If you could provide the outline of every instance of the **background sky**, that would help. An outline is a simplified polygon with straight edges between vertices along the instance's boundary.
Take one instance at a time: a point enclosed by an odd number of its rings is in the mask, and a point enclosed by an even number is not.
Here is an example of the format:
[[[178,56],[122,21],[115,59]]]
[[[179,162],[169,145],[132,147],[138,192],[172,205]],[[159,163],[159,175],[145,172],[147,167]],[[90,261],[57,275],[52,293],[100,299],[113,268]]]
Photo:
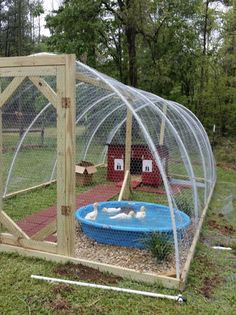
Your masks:
[[[43,35],[48,36],[50,35],[49,30],[45,28],[45,16],[47,15],[54,10],[58,9],[59,6],[62,1],[63,0],[44,0],[43,3],[44,8],[45,12],[45,14],[41,16],[42,33]]]

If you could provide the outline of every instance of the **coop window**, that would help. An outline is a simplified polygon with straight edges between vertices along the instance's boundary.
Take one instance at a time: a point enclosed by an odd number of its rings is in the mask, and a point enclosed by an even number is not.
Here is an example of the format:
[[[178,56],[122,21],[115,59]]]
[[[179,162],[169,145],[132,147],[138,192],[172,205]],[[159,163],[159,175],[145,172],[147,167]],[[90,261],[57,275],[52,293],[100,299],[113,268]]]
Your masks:
[[[123,159],[115,159],[114,162],[114,169],[117,171],[123,171],[124,169],[124,164]]]
[[[149,172],[147,173],[152,172],[152,160],[143,160],[143,166],[142,171],[145,172]]]

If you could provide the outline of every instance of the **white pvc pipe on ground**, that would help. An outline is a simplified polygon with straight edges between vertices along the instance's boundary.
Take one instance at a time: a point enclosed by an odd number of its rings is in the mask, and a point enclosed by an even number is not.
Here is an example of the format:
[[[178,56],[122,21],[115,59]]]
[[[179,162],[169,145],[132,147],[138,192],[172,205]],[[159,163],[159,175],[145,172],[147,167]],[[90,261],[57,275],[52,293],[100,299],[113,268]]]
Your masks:
[[[160,294],[151,292],[135,290],[117,287],[108,286],[96,284],[82,282],[69,280],[56,278],[47,277],[35,275],[31,275],[31,278],[34,279],[46,281],[51,282],[62,283],[75,285],[85,287],[96,288],[114,291],[129,293],[146,296],[150,297],[168,299],[180,302],[181,303],[187,300],[186,299],[181,295],[172,295]]]
[[[224,250],[232,250],[232,248],[231,247],[217,246],[212,246],[213,249]]]

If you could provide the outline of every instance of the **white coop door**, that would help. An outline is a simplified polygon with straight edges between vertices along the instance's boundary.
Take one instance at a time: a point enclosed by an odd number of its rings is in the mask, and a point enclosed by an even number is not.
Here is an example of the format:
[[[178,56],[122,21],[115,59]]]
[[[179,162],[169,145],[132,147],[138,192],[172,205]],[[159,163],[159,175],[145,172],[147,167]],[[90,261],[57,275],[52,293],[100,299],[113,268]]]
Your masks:
[[[152,172],[152,160],[143,160],[142,167],[142,172],[149,172],[147,173]]]
[[[124,169],[124,163],[123,159],[115,159],[114,162],[114,170],[119,171],[123,171]]]

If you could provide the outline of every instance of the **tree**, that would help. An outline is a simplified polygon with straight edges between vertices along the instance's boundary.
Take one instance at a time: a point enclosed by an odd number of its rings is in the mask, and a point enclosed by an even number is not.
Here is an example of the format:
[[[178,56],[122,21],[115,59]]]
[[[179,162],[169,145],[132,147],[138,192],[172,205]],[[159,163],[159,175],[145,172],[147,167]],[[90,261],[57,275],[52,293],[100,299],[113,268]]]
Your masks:
[[[13,1],[7,0],[0,2],[0,55],[5,56],[23,55],[30,54],[33,48],[32,31],[32,25],[30,19],[30,15],[32,12],[32,8],[39,7],[41,6],[41,13],[42,11],[42,0],[15,0]]]
[[[54,51],[70,53],[75,53],[77,57],[82,59],[87,63],[95,67],[96,65],[96,49],[98,45],[100,36],[99,35],[102,26],[99,19],[100,7],[100,1],[88,0],[71,0],[69,1],[65,1],[53,15],[47,15],[46,20],[47,26],[51,32],[51,36],[48,40],[49,47]]]

